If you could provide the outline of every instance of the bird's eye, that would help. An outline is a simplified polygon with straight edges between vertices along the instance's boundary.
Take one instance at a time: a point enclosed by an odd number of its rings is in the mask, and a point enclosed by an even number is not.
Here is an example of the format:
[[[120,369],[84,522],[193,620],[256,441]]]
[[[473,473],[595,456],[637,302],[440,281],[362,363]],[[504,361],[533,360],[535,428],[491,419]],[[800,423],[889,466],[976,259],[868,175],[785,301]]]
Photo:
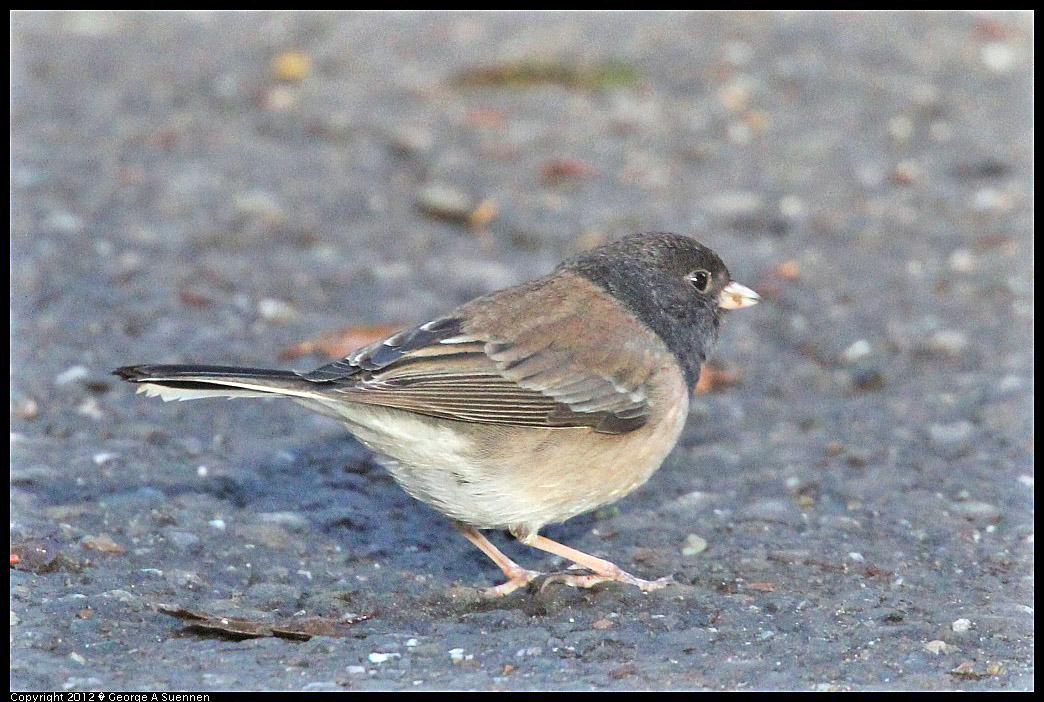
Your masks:
[[[698,270],[688,275],[687,279],[693,284],[695,288],[701,292],[706,292],[709,286],[711,279],[711,274],[705,270]]]

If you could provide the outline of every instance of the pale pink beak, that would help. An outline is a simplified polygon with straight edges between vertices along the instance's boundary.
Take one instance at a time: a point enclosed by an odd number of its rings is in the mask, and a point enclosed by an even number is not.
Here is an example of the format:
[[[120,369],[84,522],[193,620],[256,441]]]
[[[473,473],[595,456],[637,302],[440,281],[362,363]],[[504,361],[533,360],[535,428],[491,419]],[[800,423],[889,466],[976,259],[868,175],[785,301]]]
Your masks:
[[[733,310],[751,306],[758,303],[761,298],[757,293],[747,287],[733,281],[728,284],[721,292],[718,299],[718,306],[723,309],[729,310]]]

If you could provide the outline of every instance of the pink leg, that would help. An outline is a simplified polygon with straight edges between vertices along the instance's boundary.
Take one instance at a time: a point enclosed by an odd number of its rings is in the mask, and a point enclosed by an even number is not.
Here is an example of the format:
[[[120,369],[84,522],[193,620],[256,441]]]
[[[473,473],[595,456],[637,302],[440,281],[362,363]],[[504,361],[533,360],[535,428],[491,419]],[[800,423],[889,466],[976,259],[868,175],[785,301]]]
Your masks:
[[[493,544],[476,528],[456,521],[455,526],[462,535],[470,541],[499,566],[508,577],[508,581],[495,587],[487,588],[484,592],[487,596],[494,597],[504,596],[526,585],[541,574],[539,572],[527,570],[513,561],[504,554]]]
[[[621,582],[637,586],[644,592],[658,590],[673,582],[673,578],[667,577],[652,581],[640,579],[626,572],[613,563],[587,554],[534,533],[530,534],[515,535],[522,543],[562,557],[594,572],[596,575],[552,575],[549,579],[577,587],[591,587],[600,583],[612,581]]]

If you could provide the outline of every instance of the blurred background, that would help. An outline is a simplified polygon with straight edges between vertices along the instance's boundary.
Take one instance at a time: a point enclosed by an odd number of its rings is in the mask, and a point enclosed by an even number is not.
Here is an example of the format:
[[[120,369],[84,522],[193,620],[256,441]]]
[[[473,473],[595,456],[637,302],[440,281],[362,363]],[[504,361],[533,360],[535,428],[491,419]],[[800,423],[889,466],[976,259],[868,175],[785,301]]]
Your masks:
[[[12,582],[13,688],[617,688],[1032,688],[1033,533],[1033,26],[1029,13],[72,13],[14,13],[11,21],[11,264]],[[679,588],[661,599],[616,590],[521,595],[494,608],[446,601],[450,583],[491,584],[497,575],[432,513],[403,495],[335,423],[274,403],[168,405],[136,398],[107,374],[124,363],[190,361],[306,369],[483,293],[544,274],[565,257],[629,233],[659,230],[691,234],[720,253],[736,279],[762,293],[764,304],[728,319],[680,446],[649,485],[611,509],[555,528],[550,533],[645,575],[678,574]],[[226,639],[183,635],[157,602],[266,621],[303,611],[336,617],[371,612],[350,636],[320,636],[302,645],[263,636],[232,645]],[[501,539],[513,557],[554,565]],[[132,663],[131,648],[156,662],[146,670]]]

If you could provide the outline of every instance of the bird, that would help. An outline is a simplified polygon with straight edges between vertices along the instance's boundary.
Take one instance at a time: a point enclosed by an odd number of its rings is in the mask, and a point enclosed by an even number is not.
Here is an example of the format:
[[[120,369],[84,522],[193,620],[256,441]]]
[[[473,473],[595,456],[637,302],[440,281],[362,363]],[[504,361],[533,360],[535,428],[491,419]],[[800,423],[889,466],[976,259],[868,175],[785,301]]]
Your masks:
[[[727,312],[757,304],[759,295],[733,280],[718,254],[689,236],[667,233],[645,233],[624,237],[574,256],[543,277],[481,296],[440,317],[389,336],[310,372],[206,365],[132,365],[115,369],[114,374],[138,386],[138,391],[167,401],[203,398],[285,398],[342,422],[355,438],[375,453],[404,491],[448,517],[459,532],[501,568],[507,581],[482,591],[492,597],[506,595],[546,574],[523,567],[504,554],[481,532],[505,529],[522,544],[556,555],[574,564],[568,571],[550,575],[568,586],[587,587],[615,580],[652,592],[672,582],[671,576],[646,581],[605,560],[541,536],[540,529],[617,501],[649,480],[675,445],[686,422],[690,396]]]

